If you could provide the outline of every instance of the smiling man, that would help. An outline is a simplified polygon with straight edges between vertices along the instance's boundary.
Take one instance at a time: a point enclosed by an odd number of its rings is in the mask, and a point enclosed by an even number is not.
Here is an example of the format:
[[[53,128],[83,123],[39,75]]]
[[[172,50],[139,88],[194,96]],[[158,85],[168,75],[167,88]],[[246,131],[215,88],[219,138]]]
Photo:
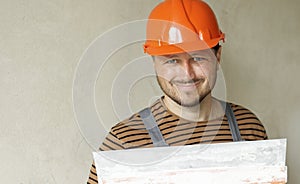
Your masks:
[[[213,118],[219,118],[212,116],[217,116],[221,117],[223,111],[222,104],[211,96],[211,92],[216,82],[217,72],[220,59],[221,47],[217,46],[217,49],[208,49],[168,55],[154,56],[153,59],[158,82],[165,95],[162,100],[166,107],[172,112],[182,118],[193,121],[206,121]],[[212,106],[214,110],[212,114]]]
[[[266,131],[257,117],[249,110],[239,105],[222,101],[217,99],[212,96],[212,91],[215,85],[221,57],[221,47],[218,42],[224,41],[225,36],[220,30],[215,16],[212,10],[205,2],[198,0],[165,0],[153,9],[149,17],[147,28],[147,39],[144,45],[144,51],[148,54],[152,56],[158,82],[164,94],[163,96],[152,105],[124,120],[113,127],[100,147],[100,151],[151,147],[158,146],[169,146],[188,145],[206,143],[216,143],[238,141],[250,141],[267,139]],[[95,166],[93,165],[90,172],[88,183],[98,183]]]

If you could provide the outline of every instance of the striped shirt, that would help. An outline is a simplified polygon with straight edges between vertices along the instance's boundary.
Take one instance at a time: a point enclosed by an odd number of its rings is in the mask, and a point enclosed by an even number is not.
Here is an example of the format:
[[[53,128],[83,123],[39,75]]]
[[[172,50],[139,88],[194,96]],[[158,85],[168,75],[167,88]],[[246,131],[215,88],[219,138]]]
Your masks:
[[[214,119],[209,121],[193,122],[182,119],[168,110],[164,105],[161,98],[151,106],[151,110],[161,132],[167,144],[171,146],[190,145],[204,143],[218,143],[231,142],[233,141],[232,136],[226,115],[218,119]],[[151,138],[146,129],[139,114],[137,113],[129,118],[119,123],[113,127],[100,147],[101,151],[126,149],[154,147]],[[231,106],[235,115],[242,138],[247,141],[263,140],[267,139],[267,135],[263,125],[253,113],[244,107],[230,103]],[[90,172],[89,178],[87,184],[93,184],[98,183],[95,165],[93,162]]]

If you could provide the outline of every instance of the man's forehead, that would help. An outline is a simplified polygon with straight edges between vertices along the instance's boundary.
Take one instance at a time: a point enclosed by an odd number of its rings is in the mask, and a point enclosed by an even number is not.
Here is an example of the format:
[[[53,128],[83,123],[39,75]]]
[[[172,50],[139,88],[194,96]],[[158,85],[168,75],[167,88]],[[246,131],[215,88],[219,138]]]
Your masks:
[[[179,57],[188,56],[199,55],[203,55],[214,54],[212,50],[213,49],[207,49],[203,50],[199,50],[187,52],[183,52],[174,54],[169,54],[156,56],[156,57],[167,58]]]

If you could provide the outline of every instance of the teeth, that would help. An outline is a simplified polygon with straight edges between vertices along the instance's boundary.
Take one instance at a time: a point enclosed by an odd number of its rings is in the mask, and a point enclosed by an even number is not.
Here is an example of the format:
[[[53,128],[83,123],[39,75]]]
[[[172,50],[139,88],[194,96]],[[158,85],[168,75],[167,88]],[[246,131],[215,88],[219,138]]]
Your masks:
[[[182,81],[180,82],[173,82],[173,84],[178,85],[195,85],[199,82],[190,81],[188,81],[186,82]]]
[[[189,84],[187,85],[191,84],[195,84],[196,83],[185,82],[187,83],[183,82],[185,83],[177,83],[180,84],[186,84],[184,85]]]
[[[194,82],[179,82],[179,84],[194,84]]]

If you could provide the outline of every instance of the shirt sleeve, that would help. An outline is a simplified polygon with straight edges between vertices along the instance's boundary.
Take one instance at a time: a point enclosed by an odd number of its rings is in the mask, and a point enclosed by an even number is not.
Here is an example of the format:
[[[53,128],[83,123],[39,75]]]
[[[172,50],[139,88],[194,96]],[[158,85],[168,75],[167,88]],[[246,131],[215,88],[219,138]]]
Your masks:
[[[247,141],[264,140],[268,139],[267,133],[264,126],[257,116],[251,111],[248,109],[239,105],[232,104],[232,108],[234,112],[239,128],[242,138]]]
[[[101,151],[118,150],[125,149],[122,143],[118,138],[113,132],[112,130],[111,130],[101,145],[99,149]],[[93,161],[90,171],[89,176],[87,183],[88,184],[98,184],[98,179],[95,164]]]

